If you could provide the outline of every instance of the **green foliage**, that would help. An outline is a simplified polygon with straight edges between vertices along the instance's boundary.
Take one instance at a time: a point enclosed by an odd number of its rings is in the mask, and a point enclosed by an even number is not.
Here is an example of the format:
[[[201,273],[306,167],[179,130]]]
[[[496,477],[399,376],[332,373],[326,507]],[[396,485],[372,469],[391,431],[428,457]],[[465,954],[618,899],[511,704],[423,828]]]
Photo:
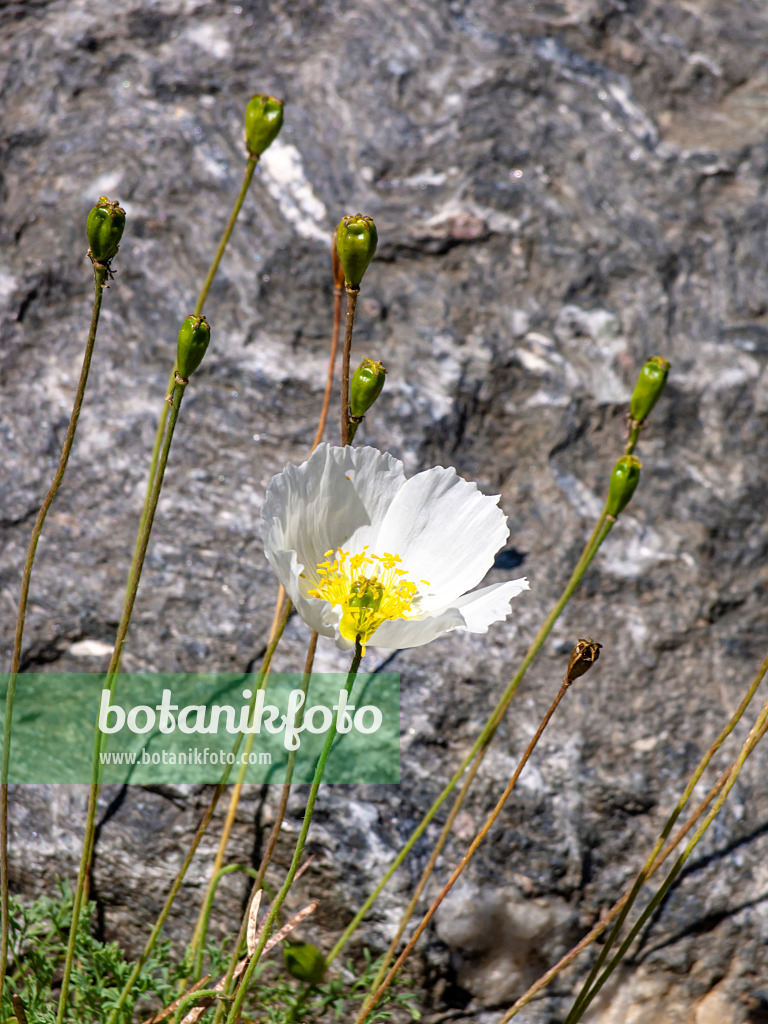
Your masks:
[[[21,997],[30,1024],[52,1024],[55,1020],[59,980],[65,955],[73,907],[73,894],[68,886],[62,885],[58,897],[41,896],[29,905],[11,897],[9,920],[12,957],[0,1015],[2,1022],[12,1017],[11,992]],[[78,1024],[102,1024],[112,1010],[133,966],[117,943],[102,943],[91,934],[90,923],[94,908],[92,903],[81,915],[78,928],[72,977],[73,1004],[65,1020]],[[169,941],[161,941],[139,975],[120,1021],[129,1023],[135,1006],[140,1002],[147,1007],[164,1005],[174,1000],[176,983],[187,974],[190,966],[172,955]]]
[[[0,1024],[16,1024],[10,994],[20,995],[30,1024],[55,1024],[59,985],[72,914],[73,895],[69,887],[62,884],[58,897],[41,896],[28,905],[11,896],[9,916],[11,955],[9,972],[0,1010]],[[367,950],[361,974],[349,960],[340,975],[310,986],[295,982],[282,967],[277,972],[274,964],[260,964],[247,1001],[244,1022],[253,1017],[268,1024],[296,1024],[300,1021],[336,1021],[354,1018],[373,981],[377,967]],[[77,934],[71,991],[73,995],[65,1024],[105,1024],[133,967],[117,943],[104,943],[92,936],[90,925],[95,905],[91,904],[81,915]],[[178,997],[178,982],[190,975],[191,962],[177,960],[167,940],[159,942],[138,977],[119,1020],[123,1024],[143,1018],[173,1002]],[[413,1021],[419,1018],[414,994],[402,991],[409,983],[401,981],[367,1020],[369,1024],[391,1017],[394,1006],[405,1008]],[[227,970],[233,937],[206,947],[209,972],[216,979]]]

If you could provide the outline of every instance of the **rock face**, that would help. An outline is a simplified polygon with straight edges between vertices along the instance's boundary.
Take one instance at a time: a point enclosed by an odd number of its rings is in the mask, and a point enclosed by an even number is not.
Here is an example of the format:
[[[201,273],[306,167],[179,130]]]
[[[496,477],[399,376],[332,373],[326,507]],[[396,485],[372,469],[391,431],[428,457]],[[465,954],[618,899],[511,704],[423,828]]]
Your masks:
[[[604,645],[599,665],[572,687],[500,819],[421,949],[425,1009],[494,1021],[524,987],[589,928],[640,866],[696,763],[738,702],[765,654],[767,569],[768,249],[768,11],[750,0],[688,4],[645,0],[315,2],[140,0],[28,0],[1,8],[0,302],[2,306],[0,511],[2,651],[9,656],[20,576],[29,532],[64,437],[90,314],[91,274],[85,255],[85,215],[101,193],[122,201],[129,220],[105,301],[92,373],[68,475],[48,519],[33,578],[22,666],[28,670],[103,670],[114,637],[151,448],[181,319],[190,312],[242,178],[241,111],[254,91],[286,98],[285,130],[264,158],[205,307],[214,339],[187,393],[123,665],[125,669],[245,671],[262,653],[277,586],[264,560],[257,526],[266,481],[288,461],[301,462],[313,437],[324,384],[332,301],[327,245],[335,222],[357,209],[376,218],[381,245],[361,290],[354,354],[384,360],[388,385],[357,439],[393,451],[412,472],[439,462],[501,495],[512,533],[488,581],[527,574],[532,588],[486,636],[453,635],[395,657],[388,667],[402,673],[403,779],[401,787],[326,789],[311,834],[317,860],[291,905],[314,893],[323,902],[307,935],[326,950],[471,745],[579,556],[624,440],[626,402],[643,359],[661,353],[673,363],[668,388],[640,442],[643,481],[526,678],[481,770],[438,875],[442,879],[492,805],[557,689],[575,639],[592,635]],[[760,985],[768,970],[768,754],[759,748],[643,939],[619,985],[602,993],[592,1021],[765,1021]],[[93,881],[105,931],[136,948],[171,879],[209,793],[183,790],[108,792]],[[16,789],[11,812],[13,887],[32,893],[74,873],[86,798],[78,788]],[[236,821],[231,861],[257,859],[279,795],[275,788],[248,792]],[[430,847],[421,844],[380,901],[361,935],[377,948],[386,941]],[[184,940],[215,852],[215,832],[204,843],[169,929]],[[518,1017],[529,1023],[563,1019],[575,974]],[[278,657],[281,669],[301,667],[308,630],[292,619]],[[232,928],[244,894],[242,875],[227,877],[216,928]],[[305,795],[295,792],[273,880],[286,865]],[[728,765],[748,727],[741,724],[714,766]],[[341,669],[346,661],[325,642],[317,667]]]

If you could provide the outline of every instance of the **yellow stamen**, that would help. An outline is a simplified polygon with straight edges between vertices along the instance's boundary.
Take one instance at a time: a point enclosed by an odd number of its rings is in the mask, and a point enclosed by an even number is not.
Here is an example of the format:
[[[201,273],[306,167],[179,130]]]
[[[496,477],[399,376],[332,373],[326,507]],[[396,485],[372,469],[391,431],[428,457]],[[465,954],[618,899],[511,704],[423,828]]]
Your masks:
[[[355,643],[358,637],[364,653],[366,643],[378,627],[386,620],[409,617],[412,603],[417,594],[416,584],[401,579],[408,573],[400,567],[401,561],[399,556],[386,553],[380,556],[368,553],[367,545],[360,553],[352,555],[340,549],[337,556],[330,562],[333,551],[325,552],[325,560],[316,566],[320,582],[317,588],[308,592],[308,596],[327,600],[334,606],[342,606],[342,616],[339,628],[342,636]]]

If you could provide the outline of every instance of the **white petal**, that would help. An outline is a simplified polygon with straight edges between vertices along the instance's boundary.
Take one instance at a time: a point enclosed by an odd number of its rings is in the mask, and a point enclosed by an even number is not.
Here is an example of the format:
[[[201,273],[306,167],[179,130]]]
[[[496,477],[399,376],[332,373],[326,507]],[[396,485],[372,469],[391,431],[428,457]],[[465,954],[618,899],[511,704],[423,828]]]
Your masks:
[[[373,633],[369,641],[370,646],[388,649],[402,649],[420,646],[430,642],[437,637],[452,630],[464,628],[464,618],[457,608],[448,608],[435,615],[413,620],[399,619],[386,621]]]
[[[271,564],[278,571],[269,552],[295,550],[300,568],[311,582],[316,582],[315,568],[328,550],[333,550],[366,532],[375,532],[384,517],[389,503],[405,481],[402,463],[392,457],[373,448],[334,447],[321,443],[307,462],[297,467],[290,465],[269,484],[262,514],[265,524],[265,549]],[[289,592],[285,578],[280,580]]]
[[[333,638],[336,636],[342,610],[332,607],[328,601],[304,596],[309,586],[301,580],[299,575],[302,571],[294,551],[278,550],[271,550],[266,553],[270,563],[284,587],[287,594],[297,611],[308,625],[322,635]]]
[[[422,598],[419,608],[424,611],[436,611],[456,602],[459,596],[477,585],[492,565],[494,556],[509,536],[505,516],[498,504],[498,497],[484,496],[475,485],[460,478],[452,468],[435,467],[406,481],[394,497],[374,542],[376,555],[386,552],[400,555],[403,567],[412,581],[427,580],[429,587],[419,587]]]
[[[454,605],[434,615],[416,620],[397,619],[384,622],[369,640],[370,646],[388,649],[400,649],[418,646],[429,642],[442,634],[455,630],[484,634],[492,623],[506,619],[509,613],[511,599],[530,587],[525,577],[517,580],[498,583],[466,595],[458,600]]]
[[[530,588],[526,578],[519,579],[495,584],[465,595],[456,602],[455,606],[461,613],[464,619],[466,631],[474,633],[485,633],[492,623],[506,619],[510,611],[510,601],[522,592]]]

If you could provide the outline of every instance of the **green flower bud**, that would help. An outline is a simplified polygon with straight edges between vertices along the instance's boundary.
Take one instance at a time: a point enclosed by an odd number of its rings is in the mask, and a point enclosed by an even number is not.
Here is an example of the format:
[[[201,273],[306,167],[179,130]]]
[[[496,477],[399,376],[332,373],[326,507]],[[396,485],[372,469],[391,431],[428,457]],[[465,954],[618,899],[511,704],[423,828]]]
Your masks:
[[[670,364],[666,359],[655,355],[647,361],[642,368],[631,399],[630,412],[631,419],[638,423],[642,423],[649,415],[664,388]]]
[[[126,217],[125,212],[119,205],[117,201],[111,201],[102,196],[88,214],[86,229],[90,248],[89,253],[93,261],[106,264],[117,254],[120,241],[124,230]]]
[[[376,250],[378,238],[376,228],[372,218],[357,214],[353,216],[347,216],[342,219],[337,229],[336,236],[337,251],[344,272],[346,287],[357,289]]]
[[[267,149],[277,136],[283,124],[283,101],[264,94],[257,94],[252,97],[247,105],[245,115],[245,137],[247,150],[252,157],[259,157]]]
[[[326,967],[325,959],[318,948],[308,943],[295,941],[286,941],[284,945],[284,958],[287,971],[294,977],[311,985],[318,985],[322,982]]]
[[[204,316],[189,315],[183,322],[179,331],[177,349],[177,373],[183,380],[187,380],[200,366],[210,341],[210,328]]]
[[[356,418],[362,418],[378,398],[383,388],[387,371],[380,362],[366,358],[355,371],[352,377],[350,388],[350,414]]]
[[[635,456],[625,455],[618,460],[610,478],[609,489],[609,494],[606,506],[606,514],[616,517],[622,512],[631,499],[640,479],[641,462]]]
[[[341,291],[344,288],[345,278],[344,272],[339,258],[337,246],[337,233],[335,230],[332,241],[332,269],[335,288]]]

